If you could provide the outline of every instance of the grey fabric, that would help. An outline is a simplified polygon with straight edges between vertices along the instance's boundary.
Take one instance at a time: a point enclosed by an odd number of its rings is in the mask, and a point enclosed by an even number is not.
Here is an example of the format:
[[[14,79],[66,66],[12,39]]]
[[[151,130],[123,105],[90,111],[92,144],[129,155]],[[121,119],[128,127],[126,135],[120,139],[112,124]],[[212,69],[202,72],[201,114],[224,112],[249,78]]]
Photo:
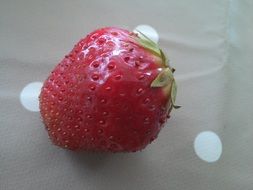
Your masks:
[[[59,189],[116,190],[120,189],[153,190],[201,190],[205,189],[214,190],[253,190],[253,150],[252,145],[253,123],[252,112],[253,79],[252,70],[253,50],[252,35],[253,5],[252,1],[226,0],[205,1],[201,0],[177,1],[167,0],[149,1],[97,1],[57,1],[12,1],[0,1],[0,142],[0,190]],[[58,148],[52,145],[48,139],[38,112],[29,111],[20,103],[20,94],[25,86],[30,83],[45,80],[52,68],[56,65],[78,40],[92,30],[104,26],[117,26],[132,30],[140,24],[148,24],[156,29],[160,37],[159,43],[169,57],[172,64],[176,69],[176,78],[179,86],[177,101],[183,108],[174,111],[166,126],[161,132],[157,140],[141,152],[126,154],[76,153]],[[215,133],[220,141],[215,141],[212,154],[207,152],[210,148],[208,144],[204,146],[196,137],[204,132],[209,132]],[[218,147],[222,151],[216,160],[210,161],[209,156],[217,154]],[[213,138],[203,139],[212,142]]]

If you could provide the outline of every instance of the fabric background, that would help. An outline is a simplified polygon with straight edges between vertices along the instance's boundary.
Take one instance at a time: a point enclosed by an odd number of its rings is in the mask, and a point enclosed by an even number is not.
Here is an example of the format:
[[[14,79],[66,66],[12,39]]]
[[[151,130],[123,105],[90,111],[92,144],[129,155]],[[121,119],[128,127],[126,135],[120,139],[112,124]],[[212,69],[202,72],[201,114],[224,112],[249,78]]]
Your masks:
[[[253,132],[252,103],[253,87],[252,63],[253,57],[252,18],[253,1],[245,0],[199,0],[177,1],[168,0],[106,1],[67,1],[63,1],[1,0],[0,5],[0,138],[0,190],[61,189],[109,190],[127,189],[140,190],[144,189],[157,190],[201,190],[205,189],[214,190],[253,190]],[[52,69],[74,45],[79,39],[95,29],[104,26],[117,26],[132,30],[140,24],[148,24],[156,29],[160,37],[159,43],[169,57],[172,64],[176,69],[176,78],[179,86],[177,101],[183,107],[173,112],[172,117],[160,134],[157,140],[141,152],[125,154],[74,153],[52,146],[41,122],[39,112],[31,112],[24,108],[20,102],[20,93],[27,84],[37,81],[44,81]],[[221,156],[212,163],[202,159],[197,154],[194,145],[197,135],[205,131],[212,131],[217,135],[222,144]],[[208,145],[201,148],[203,153],[208,149]]]

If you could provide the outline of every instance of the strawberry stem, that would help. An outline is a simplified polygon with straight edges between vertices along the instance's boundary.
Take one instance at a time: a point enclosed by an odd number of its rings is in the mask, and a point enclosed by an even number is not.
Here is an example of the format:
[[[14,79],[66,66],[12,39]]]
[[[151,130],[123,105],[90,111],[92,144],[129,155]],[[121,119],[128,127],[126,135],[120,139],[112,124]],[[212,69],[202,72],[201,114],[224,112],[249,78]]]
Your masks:
[[[135,35],[129,35],[133,38],[142,46],[146,49],[150,51],[154,54],[158,56],[162,59],[163,66],[162,70],[152,82],[151,85],[152,88],[171,86],[169,96],[170,94],[171,104],[172,108],[179,109],[181,106],[176,105],[175,103],[177,91],[177,87],[176,82],[174,78],[173,74],[175,71],[175,69],[171,67],[170,68],[169,62],[163,51],[159,48],[157,44],[144,34],[141,32],[137,30],[135,31],[139,32]]]

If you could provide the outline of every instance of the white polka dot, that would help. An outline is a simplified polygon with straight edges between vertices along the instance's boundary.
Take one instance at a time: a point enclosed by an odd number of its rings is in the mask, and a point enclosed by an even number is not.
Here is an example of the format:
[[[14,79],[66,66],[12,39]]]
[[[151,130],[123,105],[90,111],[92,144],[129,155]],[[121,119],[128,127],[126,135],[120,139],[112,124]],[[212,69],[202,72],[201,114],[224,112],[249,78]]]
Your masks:
[[[134,30],[134,32],[138,33],[138,31],[142,32],[144,34],[148,37],[153,41],[156,43],[158,43],[159,39],[159,36],[156,30],[152,27],[148,25],[138,25]]]
[[[194,144],[194,148],[195,152],[199,158],[207,162],[213,162],[218,161],[222,153],[222,144],[220,139],[218,135],[215,133],[211,131],[206,131],[199,133],[195,139]]]
[[[39,101],[38,97],[40,93],[42,85],[42,83],[40,82],[33,82],[31,83],[30,83],[24,87],[20,94],[20,99],[21,103],[27,110],[36,112],[39,111]]]

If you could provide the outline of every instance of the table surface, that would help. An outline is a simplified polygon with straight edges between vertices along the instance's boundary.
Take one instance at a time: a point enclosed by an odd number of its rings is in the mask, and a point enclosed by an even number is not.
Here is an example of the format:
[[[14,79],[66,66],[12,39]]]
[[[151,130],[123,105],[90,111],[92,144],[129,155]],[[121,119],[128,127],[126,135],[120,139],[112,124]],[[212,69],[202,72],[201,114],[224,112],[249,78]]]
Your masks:
[[[105,189],[116,190],[132,189],[181,190],[219,190],[249,190],[253,188],[253,155],[252,100],[253,88],[252,63],[253,57],[252,33],[253,1],[225,0],[204,1],[200,0],[178,1],[167,0],[149,1],[102,1],[48,1],[34,1],[30,0],[18,1],[6,1],[0,1],[0,144],[0,190],[54,189],[91,190]],[[71,49],[76,42],[91,31],[102,26],[116,26],[132,30],[138,26],[147,34],[157,40],[168,56],[173,66],[177,69],[175,76],[178,82],[178,104],[182,105],[181,109],[173,111],[171,118],[161,132],[157,140],[141,152],[112,154],[92,153],[76,153],[58,148],[50,143],[43,125],[40,120],[37,97],[42,83],[54,67]],[[139,25],[149,25],[144,27]]]

